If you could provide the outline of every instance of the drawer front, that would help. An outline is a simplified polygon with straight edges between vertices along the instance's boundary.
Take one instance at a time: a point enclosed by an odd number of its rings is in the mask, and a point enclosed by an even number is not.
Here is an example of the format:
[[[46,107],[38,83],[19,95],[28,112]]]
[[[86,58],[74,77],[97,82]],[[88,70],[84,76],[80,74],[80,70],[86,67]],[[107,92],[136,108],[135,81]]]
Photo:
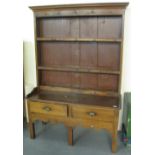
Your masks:
[[[50,103],[34,102],[30,102],[30,112],[39,113],[48,115],[59,116],[66,116],[67,118],[67,107],[66,105],[58,104]]]
[[[107,129],[111,131],[113,128],[113,123],[111,122],[98,121],[94,120],[87,120],[83,121],[83,125],[82,123],[83,127],[88,128],[105,129]]]
[[[77,106],[71,106],[71,117],[80,119],[95,120],[111,121],[115,120],[114,119],[114,110],[112,109],[103,108],[91,106],[83,106],[77,105],[79,106],[75,105]]]

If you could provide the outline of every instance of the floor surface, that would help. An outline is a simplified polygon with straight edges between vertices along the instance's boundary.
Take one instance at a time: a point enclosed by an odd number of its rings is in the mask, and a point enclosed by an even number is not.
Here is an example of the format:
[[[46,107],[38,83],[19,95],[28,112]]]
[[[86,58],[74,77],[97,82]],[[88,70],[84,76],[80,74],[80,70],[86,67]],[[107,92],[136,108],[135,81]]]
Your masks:
[[[30,140],[29,135],[26,124],[25,126],[24,124],[23,139],[23,155],[112,155],[111,150],[111,138],[109,134],[105,131],[104,130],[86,129],[78,127],[74,129],[74,145],[72,146],[68,145],[67,134],[67,128],[66,128],[61,124],[42,124],[41,122],[37,122],[35,123],[36,129],[36,137],[35,139],[31,139]],[[129,148],[124,146],[120,141],[120,139],[118,136],[118,148],[117,153],[114,154],[117,155],[128,155],[132,154],[129,152],[131,152]]]

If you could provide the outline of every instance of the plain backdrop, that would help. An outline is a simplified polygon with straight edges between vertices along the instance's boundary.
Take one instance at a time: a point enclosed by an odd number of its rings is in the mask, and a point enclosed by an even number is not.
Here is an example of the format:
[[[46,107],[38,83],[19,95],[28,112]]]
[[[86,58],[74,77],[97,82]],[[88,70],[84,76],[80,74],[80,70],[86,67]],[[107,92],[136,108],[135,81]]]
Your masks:
[[[127,91],[131,91],[132,95],[132,155],[144,155],[148,154],[151,155],[155,154],[154,143],[155,135],[154,133],[155,129],[154,120],[155,116],[154,112],[155,106],[155,99],[154,94],[155,90],[155,7],[154,0],[129,0],[130,3],[126,13],[125,26],[124,64],[123,73],[122,92]],[[33,37],[32,12],[26,7],[30,5],[57,4],[74,3],[109,2],[111,1],[97,0],[99,1],[91,0],[87,1],[83,0],[74,1],[68,0],[22,0],[16,0],[12,1],[6,0],[1,0],[0,11],[0,77],[0,117],[1,125],[0,129],[1,145],[0,154],[10,155],[11,154],[20,155],[23,153],[22,149],[23,143],[23,123],[23,82],[23,40],[27,42],[33,42]],[[116,0],[112,2],[118,2]]]

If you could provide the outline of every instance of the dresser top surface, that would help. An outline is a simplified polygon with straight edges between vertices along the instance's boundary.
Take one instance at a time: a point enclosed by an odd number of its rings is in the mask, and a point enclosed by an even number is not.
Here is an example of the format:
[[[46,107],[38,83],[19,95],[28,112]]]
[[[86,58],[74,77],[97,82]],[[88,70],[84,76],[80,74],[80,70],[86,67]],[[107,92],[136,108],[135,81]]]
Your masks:
[[[29,100],[33,101],[44,102],[60,102],[66,104],[76,104],[91,105],[107,107],[114,108],[120,108],[119,97],[105,96],[92,95],[88,94],[71,93],[65,92],[47,91],[40,91],[39,93],[35,93],[30,96],[29,99]]]

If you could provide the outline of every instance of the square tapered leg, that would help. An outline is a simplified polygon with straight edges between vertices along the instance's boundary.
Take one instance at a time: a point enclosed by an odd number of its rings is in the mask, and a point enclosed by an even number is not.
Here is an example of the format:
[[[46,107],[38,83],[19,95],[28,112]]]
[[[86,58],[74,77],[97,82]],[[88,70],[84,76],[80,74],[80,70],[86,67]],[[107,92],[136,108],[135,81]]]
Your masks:
[[[73,145],[73,128],[72,127],[68,127],[68,143],[69,145]]]
[[[34,123],[30,121],[29,124],[29,128],[30,138],[33,139],[35,138],[35,128]]]

